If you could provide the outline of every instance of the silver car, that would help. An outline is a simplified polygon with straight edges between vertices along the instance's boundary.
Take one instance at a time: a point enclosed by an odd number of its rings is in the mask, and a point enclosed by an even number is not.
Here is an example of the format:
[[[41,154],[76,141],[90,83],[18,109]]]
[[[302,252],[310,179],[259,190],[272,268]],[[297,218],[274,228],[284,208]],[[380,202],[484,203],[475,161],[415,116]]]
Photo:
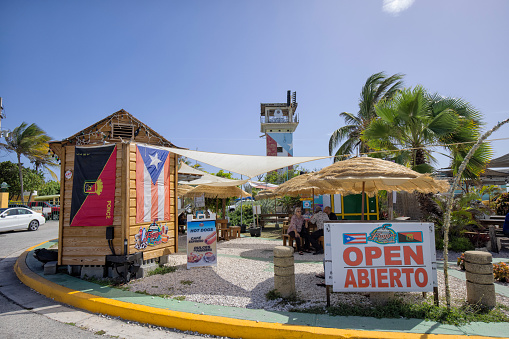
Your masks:
[[[0,208],[0,232],[13,230],[20,229],[27,229],[31,231],[36,231],[39,227],[41,225],[45,223],[45,219],[43,215],[39,213],[33,211],[27,208],[19,207],[13,207],[9,208]]]

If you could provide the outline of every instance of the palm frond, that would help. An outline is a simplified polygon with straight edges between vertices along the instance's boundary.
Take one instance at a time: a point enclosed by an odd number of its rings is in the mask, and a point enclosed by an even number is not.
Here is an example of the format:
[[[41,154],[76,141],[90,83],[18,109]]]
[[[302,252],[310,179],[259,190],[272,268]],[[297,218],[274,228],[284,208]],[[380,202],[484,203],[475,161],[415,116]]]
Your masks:
[[[339,144],[342,140],[347,139],[357,139],[352,135],[354,135],[357,128],[357,126],[353,125],[348,125],[340,128],[333,132],[329,140],[329,155],[333,155],[332,154],[334,150]]]

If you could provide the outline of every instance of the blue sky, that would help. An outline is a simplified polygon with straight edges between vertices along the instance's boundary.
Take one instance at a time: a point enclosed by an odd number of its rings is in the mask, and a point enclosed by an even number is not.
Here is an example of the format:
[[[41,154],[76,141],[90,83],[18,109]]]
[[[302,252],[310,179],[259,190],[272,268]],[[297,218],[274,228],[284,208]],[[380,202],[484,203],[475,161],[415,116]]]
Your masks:
[[[344,124],[339,112],[357,112],[360,90],[367,77],[376,72],[403,73],[406,87],[421,85],[430,91],[467,100],[485,115],[486,129],[509,117],[506,101],[507,94],[509,34],[509,2],[502,0],[478,1],[421,0],[389,1],[283,1],[55,1],[0,1],[0,93],[7,118],[2,120],[2,128],[12,129],[24,122],[36,122],[55,140],[63,139],[123,108],[178,146],[196,150],[238,154],[265,155],[265,140],[260,137],[260,103],[286,102],[286,90],[296,91],[300,124],[294,134],[294,156],[327,156],[330,133]],[[492,142],[496,158],[509,152],[509,141]],[[329,165],[332,161],[317,161],[301,165],[311,170]],[[509,125],[493,134],[491,138],[506,138]],[[1,152],[0,161],[15,160],[15,156]],[[442,157],[438,167],[446,167],[448,162]]]

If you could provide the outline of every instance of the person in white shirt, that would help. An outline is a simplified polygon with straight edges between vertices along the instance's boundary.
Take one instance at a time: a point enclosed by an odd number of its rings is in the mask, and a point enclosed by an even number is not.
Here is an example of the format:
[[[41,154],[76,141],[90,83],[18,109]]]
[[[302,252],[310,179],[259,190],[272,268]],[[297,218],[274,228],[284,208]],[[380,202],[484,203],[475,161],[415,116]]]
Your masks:
[[[324,226],[324,221],[329,221],[329,216],[321,210],[321,206],[315,206],[315,213],[309,220],[309,222],[316,224],[317,230],[313,232],[310,236],[310,241],[315,250],[315,253],[312,253],[315,255],[324,253],[323,248],[320,244],[318,240],[324,234],[323,230]],[[306,227],[308,226],[307,224],[308,222],[306,220]]]

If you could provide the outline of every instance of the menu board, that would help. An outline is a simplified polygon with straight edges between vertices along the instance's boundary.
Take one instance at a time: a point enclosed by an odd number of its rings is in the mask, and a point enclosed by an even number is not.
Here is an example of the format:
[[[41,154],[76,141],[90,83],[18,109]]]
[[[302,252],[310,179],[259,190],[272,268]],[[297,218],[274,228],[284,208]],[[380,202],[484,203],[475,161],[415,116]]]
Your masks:
[[[215,221],[215,217],[212,219],[192,219],[192,215],[189,215],[187,225],[187,268],[205,266],[217,266],[217,247],[216,249],[217,239]]]

